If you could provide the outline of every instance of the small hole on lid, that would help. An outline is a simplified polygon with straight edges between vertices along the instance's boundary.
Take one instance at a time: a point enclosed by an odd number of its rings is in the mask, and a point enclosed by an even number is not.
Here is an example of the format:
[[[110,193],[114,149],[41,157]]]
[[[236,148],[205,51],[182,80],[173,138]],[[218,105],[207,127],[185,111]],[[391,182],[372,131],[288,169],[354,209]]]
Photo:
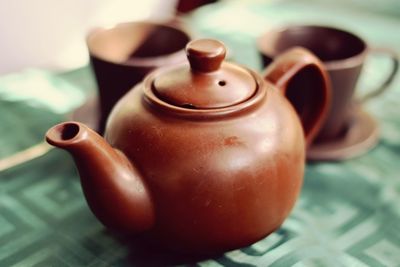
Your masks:
[[[226,81],[222,81],[224,80],[218,82],[219,87],[220,86],[225,86],[226,85]]]

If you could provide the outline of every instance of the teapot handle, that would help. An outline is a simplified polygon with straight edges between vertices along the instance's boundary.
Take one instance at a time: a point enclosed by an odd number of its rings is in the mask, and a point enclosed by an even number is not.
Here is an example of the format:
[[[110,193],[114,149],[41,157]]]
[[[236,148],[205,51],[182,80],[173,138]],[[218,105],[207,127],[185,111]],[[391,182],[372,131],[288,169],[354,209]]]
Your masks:
[[[304,130],[307,147],[310,145],[318,133],[327,115],[331,99],[331,91],[330,80],[322,62],[318,59],[310,52],[304,48],[296,47],[287,51],[276,57],[274,61],[264,70],[263,75],[264,79],[273,83],[281,91],[294,107],[300,118]]]

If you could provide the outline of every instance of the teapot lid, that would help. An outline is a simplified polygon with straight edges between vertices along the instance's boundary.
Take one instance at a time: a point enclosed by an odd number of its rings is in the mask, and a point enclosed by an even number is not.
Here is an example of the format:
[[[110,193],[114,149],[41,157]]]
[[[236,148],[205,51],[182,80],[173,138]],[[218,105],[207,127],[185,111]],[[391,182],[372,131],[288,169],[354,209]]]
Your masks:
[[[226,54],[226,50],[224,44],[218,41],[210,39],[200,39],[189,42],[186,47],[186,52],[188,60],[190,64],[190,68],[186,65],[173,68],[173,69],[162,73],[154,78],[152,82],[152,90],[159,99],[175,106],[194,109],[206,109],[221,108],[235,105],[245,101],[255,94],[257,88],[257,84],[252,74],[244,68],[225,62],[223,62]]]

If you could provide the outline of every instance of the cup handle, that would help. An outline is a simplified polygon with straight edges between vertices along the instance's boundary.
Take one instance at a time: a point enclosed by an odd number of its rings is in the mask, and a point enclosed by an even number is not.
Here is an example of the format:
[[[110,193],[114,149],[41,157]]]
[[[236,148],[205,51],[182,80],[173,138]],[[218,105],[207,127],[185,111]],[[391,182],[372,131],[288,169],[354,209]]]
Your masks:
[[[331,96],[331,89],[330,80],[322,62],[318,59],[310,52],[303,48],[295,47],[279,55],[263,72],[264,79],[271,82],[287,97],[294,107],[299,116],[305,133],[306,145],[309,146],[317,135],[327,115],[330,106]],[[314,76],[303,80],[302,86],[296,86],[295,80],[303,71],[307,71]],[[295,99],[302,99],[302,103],[297,103]],[[293,93],[295,97],[292,97]]]
[[[370,51],[371,54],[380,54],[384,55],[388,57],[392,60],[392,68],[384,82],[374,90],[357,99],[358,104],[362,104],[380,95],[387,90],[389,86],[392,82],[394,79],[399,68],[399,55],[394,51],[388,48],[372,48]]]

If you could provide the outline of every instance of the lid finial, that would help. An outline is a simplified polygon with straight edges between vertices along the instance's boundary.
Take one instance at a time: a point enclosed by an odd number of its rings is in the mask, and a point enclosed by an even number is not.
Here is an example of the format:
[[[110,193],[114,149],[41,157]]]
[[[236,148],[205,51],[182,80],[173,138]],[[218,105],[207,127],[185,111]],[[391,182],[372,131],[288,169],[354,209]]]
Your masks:
[[[219,69],[224,59],[226,54],[226,50],[225,45],[221,42],[216,40],[210,39],[197,39],[199,40],[194,40],[188,43],[186,47],[186,53],[192,70],[199,72],[211,72],[215,71]]]
[[[225,46],[220,42],[216,40],[206,39],[200,39],[188,43],[186,49],[187,56],[190,64],[190,69],[187,64],[178,65],[163,69],[156,73],[151,84],[151,89],[159,99],[169,104],[187,109],[211,109],[222,108],[236,105],[247,100],[253,95],[257,88],[257,84],[255,79],[251,72],[240,66],[227,62],[223,63],[226,52]]]

